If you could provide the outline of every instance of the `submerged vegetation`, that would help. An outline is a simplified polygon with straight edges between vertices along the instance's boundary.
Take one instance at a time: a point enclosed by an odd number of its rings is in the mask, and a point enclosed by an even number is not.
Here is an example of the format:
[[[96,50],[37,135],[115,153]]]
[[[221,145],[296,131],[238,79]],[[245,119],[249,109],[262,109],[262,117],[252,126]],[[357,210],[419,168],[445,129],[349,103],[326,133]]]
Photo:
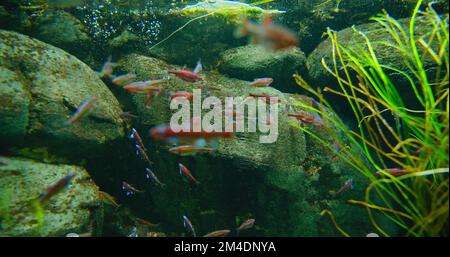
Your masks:
[[[449,222],[448,168],[449,98],[448,13],[448,0],[368,1],[336,0],[149,0],[67,0],[7,0],[8,5],[0,4],[0,97],[3,103],[0,108],[0,236],[213,236],[448,236]],[[180,120],[193,128],[198,120],[203,127],[200,131],[173,131],[172,124],[178,114],[173,106],[179,100],[187,114]],[[212,132],[204,127],[208,117],[215,126]],[[263,144],[260,138],[273,136],[275,140]],[[203,103],[196,115],[196,99]],[[214,100],[214,109],[207,107],[208,100]],[[231,112],[227,102],[234,101]],[[237,128],[242,120],[244,131]]]
[[[367,189],[363,200],[352,200],[348,202],[367,208],[368,214],[375,228],[386,237],[390,235],[374,218],[375,213],[381,213],[393,222],[409,236],[431,236],[448,235],[449,207],[449,183],[448,179],[449,151],[449,96],[448,15],[438,15],[431,4],[424,12],[419,9],[423,1],[418,2],[407,28],[387,13],[371,18],[389,32],[390,37],[380,42],[373,42],[361,31],[356,31],[365,43],[358,45],[344,45],[340,43],[337,32],[329,30],[328,35],[332,43],[332,56],[331,65],[322,60],[324,66],[334,77],[339,85],[338,89],[330,87],[315,89],[298,75],[293,75],[300,86],[316,96],[329,110],[334,108],[325,98],[323,92],[329,92],[344,98],[353,111],[354,117],[359,125],[355,131],[349,130],[342,120],[336,119],[323,110],[298,103],[304,108],[320,113],[329,127],[336,127],[345,134],[350,143],[346,144],[343,139],[335,141],[340,147],[333,147],[330,142],[323,141],[319,135],[305,127],[296,126],[332,149],[340,157],[371,181]],[[401,53],[405,70],[385,65],[377,56],[373,48],[374,44],[382,44],[393,51],[397,51]],[[424,20],[432,24],[432,30],[425,34],[417,34],[415,30],[416,23],[420,20]],[[407,86],[401,86],[390,76],[394,71],[407,81]],[[345,228],[338,227],[339,220],[335,221],[331,211],[325,210],[322,214],[329,214],[339,231],[348,237]],[[425,68],[425,62],[432,61],[437,68],[435,72],[428,72]],[[404,91],[414,92],[414,99],[404,97]]]

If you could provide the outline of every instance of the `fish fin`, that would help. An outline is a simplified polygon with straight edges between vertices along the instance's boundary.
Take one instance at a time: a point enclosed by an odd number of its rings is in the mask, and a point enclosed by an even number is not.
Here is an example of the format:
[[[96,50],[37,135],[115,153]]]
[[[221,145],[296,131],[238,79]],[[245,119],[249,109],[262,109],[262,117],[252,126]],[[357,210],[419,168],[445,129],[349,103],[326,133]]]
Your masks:
[[[203,67],[201,63],[201,61],[200,59],[197,63],[197,64],[194,70],[192,71],[197,74],[203,70]]]

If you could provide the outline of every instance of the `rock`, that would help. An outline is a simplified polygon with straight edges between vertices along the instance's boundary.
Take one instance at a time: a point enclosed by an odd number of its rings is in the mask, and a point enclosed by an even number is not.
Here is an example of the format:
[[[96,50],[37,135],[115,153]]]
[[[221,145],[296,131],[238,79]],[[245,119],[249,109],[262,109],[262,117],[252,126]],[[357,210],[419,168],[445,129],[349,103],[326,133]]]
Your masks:
[[[279,96],[283,103],[280,107],[278,140],[271,144],[260,144],[259,139],[260,133],[236,133],[233,139],[219,141],[217,150],[213,154],[198,155],[194,157],[182,157],[171,155],[167,150],[168,146],[144,136],[144,142],[153,163],[150,167],[165,186],[163,189],[144,180],[145,165],[135,161],[127,162],[130,172],[126,172],[120,177],[107,177],[116,180],[123,179],[140,189],[146,191],[145,196],[134,196],[128,199],[142,212],[143,205],[150,210],[147,214],[159,218],[151,221],[162,224],[165,233],[169,236],[176,236],[186,232],[181,225],[182,215],[186,215],[193,223],[199,236],[215,230],[237,228],[246,218],[256,218],[256,226],[254,230],[243,232],[242,235],[277,236],[335,236],[339,234],[327,217],[321,217],[320,212],[325,208],[330,208],[335,214],[337,221],[352,235],[366,235],[371,226],[365,211],[361,208],[347,204],[346,199],[361,197],[368,182],[340,161],[330,162],[331,152],[312,138],[291,125],[292,121],[285,113],[284,106],[287,102],[301,101],[306,104],[312,104],[312,99],[308,97],[284,94],[273,88],[251,88],[246,81],[228,78],[216,72],[206,72],[206,84],[218,88],[222,91],[203,92],[203,96],[213,95],[222,99],[227,96],[246,96],[250,93],[264,93]],[[169,108],[169,100],[165,97],[160,97],[153,100],[150,106],[144,107],[144,96],[122,96],[120,101],[128,101],[130,97],[134,103],[134,113],[140,117],[134,127],[143,135],[147,135],[148,129],[161,124],[167,124],[173,112]],[[177,68],[157,59],[136,55],[131,55],[122,59],[119,64],[124,71],[137,73],[137,80],[148,77],[159,78],[166,76],[168,68]],[[330,192],[338,190],[348,178],[353,178],[358,187],[339,198],[335,198]],[[200,182],[198,186],[190,184],[178,175],[178,163],[184,164]],[[194,87],[174,77],[165,88],[167,92],[178,90],[190,90]],[[330,135],[323,134],[323,140],[334,140]]]
[[[31,25],[31,20],[27,14],[23,11],[19,10],[19,5],[18,1],[12,0],[4,0],[0,5],[0,29],[9,29],[19,31],[24,31],[30,28],[32,24]]]
[[[376,0],[366,1],[341,0],[337,1],[323,0],[309,1],[311,0],[298,0],[294,1],[276,1],[270,5],[281,10],[288,11],[283,15],[279,16],[280,22],[297,32],[301,42],[300,47],[307,55],[313,51],[322,40],[323,34],[326,30],[329,27],[335,30],[341,30],[354,25],[363,24],[369,22],[369,19],[385,10],[393,17],[398,18],[404,18],[409,17],[417,2],[416,0],[408,1]],[[438,1],[427,0],[423,1],[423,9],[430,3],[434,2],[433,7],[441,13],[448,13],[448,0]]]
[[[159,36],[161,40],[167,38],[178,29],[183,28],[168,39],[160,44],[151,48],[150,54],[171,63],[182,65],[195,65],[198,59],[201,59],[204,65],[209,66],[215,64],[220,54],[226,50],[235,47],[245,45],[248,40],[244,38],[240,39],[235,38],[234,34],[236,29],[242,24],[242,14],[252,19],[260,18],[265,12],[248,9],[236,9],[220,11],[212,11],[206,8],[194,8],[160,14],[156,15],[161,22],[161,32]]]
[[[357,32],[362,31],[368,38],[371,41],[373,49],[378,59],[381,64],[399,69],[408,73],[408,69],[405,63],[405,60],[401,52],[396,49],[387,46],[382,42],[390,42],[396,44],[393,38],[388,31],[381,29],[381,25],[377,23],[369,23],[361,25],[355,27],[356,31],[351,28],[347,28],[337,33],[337,39],[340,44],[346,47],[356,47],[365,44],[364,38]],[[331,42],[328,38],[320,44],[307,58],[307,64],[309,75],[313,85],[320,85],[325,83],[330,84],[336,84],[330,73],[326,71],[322,64],[322,59],[324,59],[326,64],[332,68],[332,48]],[[419,18],[416,23],[415,31],[419,34],[425,34],[432,30],[432,25]],[[438,67],[433,59],[429,56],[425,60],[424,67],[428,74],[435,74]],[[405,83],[409,83],[403,76],[399,76],[398,73],[386,71],[399,86]],[[408,31],[410,19],[399,19],[399,23]],[[423,48],[418,48],[419,52],[423,52]]]
[[[95,158],[95,155],[108,150],[108,145],[124,136],[123,122],[120,117],[121,109],[117,100],[93,71],[86,65],[74,57],[57,48],[18,33],[0,30],[1,35],[0,42],[1,55],[0,64],[0,97],[2,104],[0,108],[0,139],[2,143],[2,148],[23,154],[38,148],[47,154],[77,159],[83,159],[89,157]],[[67,124],[67,120],[82,102],[96,95],[98,100],[90,116],[71,126]]]
[[[46,164],[23,158],[1,156],[0,160],[7,164],[0,166],[0,236],[64,236],[69,233],[75,233],[80,234],[92,232],[91,223],[91,219],[94,211],[87,208],[86,207],[96,202],[98,189],[85,169],[75,166]],[[70,172],[76,173],[76,176],[66,191],[63,191],[51,198],[48,203],[43,209],[43,225],[39,230],[38,223],[38,212],[34,212],[31,203],[35,199],[48,187],[66,176]]]
[[[123,53],[131,53],[136,47],[136,45],[142,45],[142,40],[136,35],[127,30],[123,32],[118,36],[119,37],[114,38],[109,42],[109,46],[115,50],[115,51],[119,51]]]
[[[295,92],[299,89],[294,80],[292,75],[297,72],[301,74],[306,74],[306,69],[305,64],[306,58],[302,51],[298,49],[292,49],[285,51],[274,52],[268,50],[261,46],[253,45],[248,45],[225,51],[221,56],[218,66],[218,70],[223,74],[236,78],[244,80],[251,81],[256,78],[269,77],[273,78],[274,82],[272,86],[283,92]]]
[[[85,31],[82,23],[70,13],[60,10],[54,11],[47,11],[42,15],[37,17],[33,25],[33,27],[29,35],[38,39],[44,42],[60,48],[82,60],[86,61],[93,52],[91,39]]]

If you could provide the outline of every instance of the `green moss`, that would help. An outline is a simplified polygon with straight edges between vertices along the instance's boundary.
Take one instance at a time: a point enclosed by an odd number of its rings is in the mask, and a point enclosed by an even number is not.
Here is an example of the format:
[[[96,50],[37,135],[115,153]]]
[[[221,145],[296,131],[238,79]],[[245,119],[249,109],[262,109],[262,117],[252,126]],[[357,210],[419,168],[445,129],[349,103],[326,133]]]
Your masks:
[[[22,156],[37,160],[40,160],[47,163],[70,163],[69,159],[61,156],[55,155],[50,153],[48,148],[46,147],[26,147],[24,148],[11,148],[10,147],[9,152]]]

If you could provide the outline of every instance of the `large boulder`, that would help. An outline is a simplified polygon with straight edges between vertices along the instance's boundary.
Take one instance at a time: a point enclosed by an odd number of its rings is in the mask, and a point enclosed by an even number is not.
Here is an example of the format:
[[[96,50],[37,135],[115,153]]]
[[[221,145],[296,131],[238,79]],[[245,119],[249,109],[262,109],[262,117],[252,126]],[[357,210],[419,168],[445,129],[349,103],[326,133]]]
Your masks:
[[[144,195],[138,194],[127,200],[137,212],[143,212],[143,206],[149,210],[146,214],[162,225],[169,236],[178,236],[184,232],[181,217],[185,214],[192,221],[199,236],[218,229],[235,228],[246,218],[256,218],[256,230],[241,233],[242,235],[289,236],[327,236],[340,235],[327,217],[321,217],[320,212],[326,208],[332,210],[340,224],[352,235],[363,236],[370,232],[371,226],[364,210],[346,203],[348,199],[361,197],[368,182],[356,172],[339,160],[330,161],[334,153],[292,125],[292,121],[284,110],[287,103],[301,102],[307,104],[314,104],[311,98],[303,96],[285,94],[273,88],[251,88],[246,81],[229,78],[215,72],[205,72],[207,85],[221,90],[202,91],[203,95],[214,95],[222,99],[228,96],[246,96],[250,93],[262,93],[278,96],[282,102],[279,106],[279,139],[273,144],[260,144],[259,139],[260,133],[236,133],[233,139],[224,139],[219,141],[217,150],[211,154],[183,157],[172,155],[167,151],[168,146],[147,136],[148,129],[169,122],[172,114],[167,97],[155,98],[149,106],[144,105],[145,97],[140,95],[134,96],[119,94],[121,101],[127,102],[131,101],[129,108],[140,117],[133,126],[140,131],[152,162],[151,168],[166,186],[162,188],[145,181],[145,164],[136,159],[127,162],[127,170],[119,175],[107,174],[108,178],[116,181],[122,179],[145,191]],[[119,61],[119,70],[137,73],[137,79],[167,77],[167,70],[175,67],[157,59],[136,55],[130,55]],[[177,174],[179,162],[189,168],[201,184],[196,186],[185,181]],[[197,85],[188,84],[175,77],[165,89],[169,92],[179,90],[190,90]],[[356,188],[339,197],[333,195],[349,178],[353,178]],[[316,127],[318,133],[322,133],[324,140],[332,141],[333,137]],[[134,152],[130,144],[130,156]]]
[[[304,75],[307,74],[305,64],[306,58],[303,52],[296,48],[291,49],[284,51],[269,51],[264,47],[256,45],[247,45],[225,51],[221,56],[218,64],[218,68],[221,73],[237,79],[252,81],[256,78],[269,77],[273,78],[274,82],[272,86],[283,92],[293,92],[298,91],[298,87],[295,82],[292,75],[297,72]]]
[[[102,224],[102,220],[93,220],[99,217],[88,207],[98,202],[98,188],[91,179],[87,171],[81,167],[66,165],[58,165],[46,164],[23,158],[1,156],[0,175],[0,236],[65,236],[69,233],[83,234],[88,233],[95,234],[93,224]],[[47,204],[43,206],[42,227],[38,226],[39,213],[32,203],[48,187],[66,176],[70,172],[77,174],[67,190],[63,191],[51,198]]]
[[[387,30],[382,29],[382,26],[378,23],[367,23],[342,30],[337,33],[336,37],[339,44],[347,48],[359,51],[366,48],[365,38],[361,36],[360,32],[364,33],[370,41],[374,52],[379,60],[380,64],[400,70],[408,73],[409,71],[406,60],[401,51],[386,44],[389,43],[395,46],[397,44],[394,39]],[[334,84],[338,83],[333,81],[333,77],[324,67],[322,63],[322,58],[329,67],[333,66],[332,54],[333,54],[331,39],[327,39],[318,45],[316,49],[308,56],[306,63],[308,69],[309,77],[313,85]],[[425,20],[418,18],[415,24],[415,31],[416,35],[425,35],[433,29],[433,25]],[[436,63],[428,54],[424,60],[424,68],[427,74],[435,74],[438,68]],[[410,82],[393,70],[384,69],[398,85]],[[399,19],[399,23],[407,32],[409,29],[410,18]],[[424,47],[419,47],[418,49],[421,56],[424,51]],[[436,50],[437,39],[432,46]]]
[[[322,41],[323,35],[329,27],[335,30],[341,30],[354,25],[368,23],[370,18],[386,10],[392,17],[399,18],[409,18],[418,1],[403,1],[381,0],[360,1],[348,0],[331,1],[329,0],[297,0],[295,1],[276,1],[269,3],[272,7],[287,11],[285,15],[279,16],[281,22],[296,32],[301,40],[300,48],[308,55]],[[441,13],[448,13],[448,0],[438,1],[427,0],[423,1],[423,9],[429,4],[433,2],[433,7]]]
[[[242,24],[242,17],[246,16],[251,19],[257,19],[268,13],[275,14],[279,14],[278,10],[266,10],[234,1],[217,1],[213,3],[200,2],[196,5],[188,6],[180,10],[171,10],[170,12],[155,14],[161,22],[161,32],[158,38],[166,40],[151,49],[150,54],[171,63],[182,65],[193,65],[199,58],[208,66],[215,64],[220,54],[227,49],[244,45],[248,41],[245,39],[237,39],[234,35],[235,30]]]
[[[88,34],[87,34],[81,21],[69,13],[61,10],[57,10],[53,11],[47,11],[42,15],[37,17],[33,23],[33,25],[28,34],[44,42],[60,48],[77,57],[86,62],[89,58],[93,58],[88,56],[93,54],[92,44],[92,40]]]
[[[60,49],[23,35],[13,32],[0,30],[1,35],[0,40],[0,100],[2,104],[0,108],[0,140],[2,144],[2,151],[19,152],[23,154],[32,150],[38,148],[51,155],[57,155],[66,157],[70,159],[83,159],[89,157],[95,158],[96,155],[108,150],[108,145],[123,137],[124,133],[119,102],[99,78],[87,65]],[[67,124],[68,119],[82,102],[94,96],[98,98],[90,116],[72,125]]]

